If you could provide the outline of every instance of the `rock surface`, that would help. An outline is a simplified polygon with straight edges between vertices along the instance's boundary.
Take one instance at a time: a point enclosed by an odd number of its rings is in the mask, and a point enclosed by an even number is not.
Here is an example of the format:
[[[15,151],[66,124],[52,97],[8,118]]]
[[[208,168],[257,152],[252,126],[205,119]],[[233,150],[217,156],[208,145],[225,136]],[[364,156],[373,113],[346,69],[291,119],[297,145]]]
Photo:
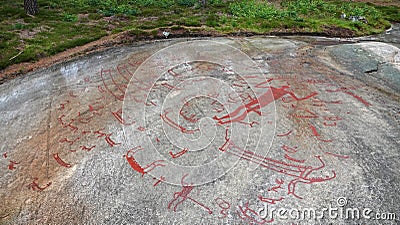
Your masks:
[[[197,40],[175,39],[115,48],[44,69],[10,81],[0,86],[1,133],[0,224],[241,224],[294,223],[309,224],[322,223],[347,224],[376,223],[395,224],[400,222],[400,157],[399,153],[400,121],[400,49],[394,45],[378,42],[342,43],[338,40],[314,37],[303,41],[296,38],[254,37],[202,39],[196,47],[190,45]],[[347,208],[360,210],[360,218],[346,218]],[[300,216],[308,209],[316,210],[317,217]],[[338,215],[329,215],[326,208],[337,208]],[[377,215],[388,219],[379,221],[374,219]],[[286,209],[286,213],[278,213],[279,208]],[[256,64],[260,73],[253,73]],[[363,216],[366,208],[372,211]],[[203,46],[208,41],[211,47]]]

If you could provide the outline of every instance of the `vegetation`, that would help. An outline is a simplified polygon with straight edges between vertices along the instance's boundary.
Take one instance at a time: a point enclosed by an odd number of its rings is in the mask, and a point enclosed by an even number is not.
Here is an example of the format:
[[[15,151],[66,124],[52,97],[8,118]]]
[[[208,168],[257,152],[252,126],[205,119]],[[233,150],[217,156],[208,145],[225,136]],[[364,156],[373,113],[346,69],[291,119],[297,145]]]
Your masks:
[[[277,0],[273,1],[261,0],[209,0],[204,8],[198,0],[38,0],[39,6],[39,13],[34,16],[27,16],[24,10],[24,3],[20,1],[1,0],[0,15],[0,70],[15,63],[36,61],[40,58],[52,55],[70,48],[88,43],[110,34],[127,31],[132,35],[141,35],[145,33],[153,35],[159,34],[159,30],[183,28],[200,32],[206,32],[211,31],[226,34],[240,32],[266,33],[271,32],[295,32],[322,33],[329,29],[337,28],[346,29],[357,35],[367,35],[381,32],[390,26],[390,21],[400,22],[400,8],[395,6],[378,6],[368,3],[362,3],[334,0]],[[368,23],[340,18],[343,12],[348,16],[362,16],[366,18]]]

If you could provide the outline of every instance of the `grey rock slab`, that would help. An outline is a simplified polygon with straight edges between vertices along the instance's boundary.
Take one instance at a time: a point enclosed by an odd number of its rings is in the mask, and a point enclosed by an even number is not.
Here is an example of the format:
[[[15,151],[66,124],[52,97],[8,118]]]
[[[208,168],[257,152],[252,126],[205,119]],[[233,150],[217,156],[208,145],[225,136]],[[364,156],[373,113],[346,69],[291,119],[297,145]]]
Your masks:
[[[359,44],[343,44],[335,39],[319,38],[303,38],[252,37],[248,38],[177,39],[154,42],[142,42],[135,45],[113,48],[40,70],[4,83],[0,87],[0,138],[1,142],[0,173],[0,224],[275,224],[290,223],[313,224],[320,223],[349,224],[374,223],[395,224],[400,222],[400,198],[398,192],[400,185],[399,124],[399,49],[393,45],[373,42],[363,42]],[[179,60],[182,55],[203,59],[197,61],[183,60],[166,69],[162,74],[152,74],[166,64]],[[213,49],[192,47],[191,41],[201,41],[199,47],[209,40]],[[363,213],[365,209],[373,211],[367,215],[351,218],[353,210]],[[158,52],[166,48],[174,49],[177,43],[180,51]],[[215,60],[209,63],[206,53],[214,54]],[[329,215],[327,210],[336,209],[339,214]],[[375,220],[375,215],[383,215],[387,220]],[[220,55],[223,63],[217,64],[215,55]],[[155,62],[154,67],[145,67],[151,59]],[[196,180],[208,180],[205,184],[197,185]],[[173,165],[181,165],[180,170],[172,170]],[[140,146],[145,139],[149,145]],[[240,72],[241,66],[249,69]],[[317,216],[307,215],[314,211]]]

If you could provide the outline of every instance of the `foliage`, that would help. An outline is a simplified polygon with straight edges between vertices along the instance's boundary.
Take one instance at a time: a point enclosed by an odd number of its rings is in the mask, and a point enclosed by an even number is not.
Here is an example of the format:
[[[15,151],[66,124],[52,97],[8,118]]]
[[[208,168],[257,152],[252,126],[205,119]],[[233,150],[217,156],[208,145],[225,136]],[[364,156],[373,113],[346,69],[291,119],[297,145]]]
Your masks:
[[[72,22],[76,22],[78,21],[78,17],[76,15],[65,13],[63,13],[63,17],[62,17],[64,21]]]
[[[287,0],[281,1],[280,8],[268,3],[251,0],[249,1],[243,1],[231,3],[229,7],[232,14],[238,17],[256,18],[265,19],[298,19],[299,16],[306,17],[318,17],[322,18],[330,17],[339,18],[342,12],[348,15],[367,17],[374,20],[378,20],[382,18],[382,14],[375,7],[363,4],[348,2],[332,2],[321,0]]]
[[[199,2],[196,0],[176,0],[176,3],[180,6],[190,7],[194,6]]]
[[[365,35],[381,32],[390,25],[389,21],[400,21],[400,8],[392,6],[378,6],[368,3],[334,0],[236,0],[208,0],[206,7],[201,7],[199,0],[38,0],[40,11],[34,18],[25,15],[22,1],[1,1],[0,14],[0,70],[14,63],[35,61],[43,57],[55,54],[64,50],[96,40],[106,35],[128,30],[131,35],[138,36],[148,34],[155,36],[166,28],[183,29],[211,30],[222,33],[230,33],[240,31],[246,31],[260,33],[282,30],[309,32],[322,32],[327,27],[337,27],[352,30],[357,35]],[[351,16],[363,16],[368,20],[368,24],[339,18],[342,13]]]

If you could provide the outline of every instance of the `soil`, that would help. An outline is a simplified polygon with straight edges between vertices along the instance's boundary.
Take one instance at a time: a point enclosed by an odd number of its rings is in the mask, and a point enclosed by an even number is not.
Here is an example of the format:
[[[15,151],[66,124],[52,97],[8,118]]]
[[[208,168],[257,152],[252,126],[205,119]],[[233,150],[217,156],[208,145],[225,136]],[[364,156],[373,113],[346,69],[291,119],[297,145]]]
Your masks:
[[[178,28],[169,27],[165,28],[159,28],[156,35],[152,35],[150,31],[139,35],[133,34],[129,31],[125,31],[120,33],[107,36],[93,42],[67,50],[52,56],[42,58],[35,62],[26,62],[12,65],[1,71],[0,72],[0,84],[14,78],[36,70],[49,67],[52,65],[72,59],[76,57],[104,50],[113,47],[121,45],[133,43],[137,41],[147,41],[164,39],[167,38],[163,35],[163,31],[169,32],[168,38],[193,37],[225,37],[227,36],[242,37],[254,36],[259,34],[251,32],[238,32],[227,34],[223,34],[216,31],[212,31],[197,27],[180,27]],[[312,33],[294,29],[277,29],[263,35],[287,36],[298,35],[318,36],[335,37],[349,38],[354,36],[354,32],[350,30],[336,27],[326,27],[324,32]]]
[[[0,71],[0,84],[16,77],[41,68],[45,68],[57,63],[58,63],[83,55],[103,50],[111,47],[135,42],[141,40],[155,40],[165,38],[161,31],[167,31],[171,33],[167,38],[186,37],[206,37],[229,36],[253,36],[258,34],[250,32],[239,32],[228,34],[223,34],[213,31],[207,31],[203,29],[195,28],[195,32],[191,27],[182,27],[182,29],[177,29],[159,28],[156,36],[150,35],[150,33],[146,35],[133,36],[128,32],[123,32],[107,36],[93,42],[64,51],[53,56],[44,57],[35,62],[28,62],[11,65],[5,69]],[[347,38],[354,37],[354,31],[347,29],[335,27],[326,27],[324,31],[319,33],[311,33],[300,30],[285,29],[274,30],[264,35],[286,36],[291,35],[298,35],[319,36]],[[376,5],[382,5],[387,6],[391,5],[400,7],[400,1],[396,0],[348,0],[350,1],[372,3]],[[87,15],[83,14],[78,16],[81,19],[87,17]],[[151,20],[156,18],[151,17],[144,20]],[[280,2],[280,0],[275,0],[274,3]]]

